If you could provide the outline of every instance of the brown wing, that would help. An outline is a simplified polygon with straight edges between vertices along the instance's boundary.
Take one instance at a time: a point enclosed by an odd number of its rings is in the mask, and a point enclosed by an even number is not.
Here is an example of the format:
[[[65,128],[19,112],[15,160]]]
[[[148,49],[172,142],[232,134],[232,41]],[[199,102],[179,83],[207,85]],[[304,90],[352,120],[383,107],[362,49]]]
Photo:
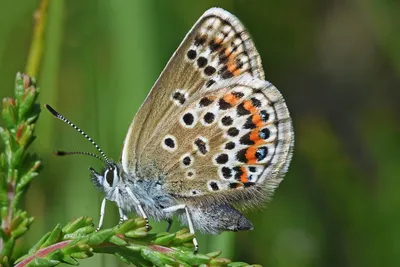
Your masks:
[[[156,139],[158,135],[165,132],[165,122],[172,123],[174,118],[188,106],[189,99],[202,88],[206,90],[218,82],[247,73],[255,78],[264,79],[264,75],[259,55],[251,39],[238,19],[227,11],[219,8],[212,8],[204,13],[189,32],[177,50],[173,55],[136,115],[130,127],[126,137],[122,154],[122,163],[125,171],[129,173],[139,173],[139,162],[148,156],[147,147]]]
[[[251,199],[243,204],[248,204],[268,197],[279,183],[289,164],[293,142],[293,133],[290,116],[283,98],[278,90],[270,83],[253,77],[249,75],[244,75],[216,84],[208,90],[200,90],[188,99],[188,103],[178,114],[159,122],[159,131],[145,147],[143,153],[139,158],[138,163],[143,176],[161,178],[166,180],[166,191],[177,197],[194,198],[205,197],[210,200],[209,196],[216,198],[223,198],[229,201]]]

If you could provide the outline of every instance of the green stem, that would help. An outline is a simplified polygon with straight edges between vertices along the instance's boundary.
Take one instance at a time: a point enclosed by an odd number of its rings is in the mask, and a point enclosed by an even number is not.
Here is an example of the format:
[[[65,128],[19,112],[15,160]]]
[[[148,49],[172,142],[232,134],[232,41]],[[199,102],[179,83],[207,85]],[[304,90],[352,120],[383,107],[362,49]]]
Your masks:
[[[0,127],[0,137],[4,144],[5,151],[0,154],[0,209],[1,213],[0,246],[0,266],[10,266],[12,262],[11,258],[13,253],[15,242],[18,238],[25,234],[34,219],[29,217],[26,212],[18,209],[19,204],[31,180],[35,177],[40,166],[40,162],[35,155],[28,155],[26,152],[35,137],[34,132],[35,122],[38,117],[40,110],[35,102],[39,92],[39,89],[35,87],[35,82],[27,75],[18,73],[16,78],[15,87],[15,99],[11,98],[3,98],[3,108],[1,114],[5,123],[5,128]]]
[[[34,13],[35,23],[33,33],[33,37],[30,48],[27,63],[26,69],[26,73],[32,77],[37,77],[41,62],[44,49],[44,37],[47,15],[48,0],[42,0],[41,4],[38,10]]]

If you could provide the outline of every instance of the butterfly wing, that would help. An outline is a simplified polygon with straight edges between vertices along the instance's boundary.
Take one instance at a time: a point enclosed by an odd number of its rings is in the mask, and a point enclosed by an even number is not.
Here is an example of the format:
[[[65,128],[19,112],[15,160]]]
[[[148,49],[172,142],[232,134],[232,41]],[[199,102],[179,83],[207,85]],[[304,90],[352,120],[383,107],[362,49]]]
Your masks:
[[[137,171],[138,158],[145,153],[144,149],[161,130],[160,121],[173,117],[184,108],[190,96],[203,87],[208,88],[217,82],[221,81],[247,73],[256,78],[264,79],[260,57],[251,39],[238,19],[227,11],[219,8],[211,8],[203,14],[186,36],[177,50],[171,58],[136,115],[130,127],[124,143],[122,154],[122,163],[125,171],[129,173]]]
[[[176,197],[189,198],[209,197],[225,199],[230,202],[246,199],[251,200],[243,204],[251,204],[268,197],[279,183],[289,164],[293,142],[293,131],[289,113],[283,98],[278,90],[270,83],[247,75],[243,75],[214,85],[208,90],[200,90],[189,98],[187,106],[175,117],[160,123],[162,129],[145,148],[145,154],[139,161],[141,166],[149,166],[148,170],[145,175],[165,177],[165,187],[168,192]]]
[[[214,198],[221,198],[229,202],[247,199],[254,201],[267,197],[279,183],[290,161],[293,142],[293,133],[290,117],[282,96],[274,86],[265,80],[259,56],[250,38],[238,20],[231,14],[223,10],[213,8],[206,12],[193,27],[169,62],[136,116],[127,134],[122,155],[122,163],[125,171],[145,179],[156,179],[163,180],[166,191],[177,198],[196,199],[202,198],[207,201]]]

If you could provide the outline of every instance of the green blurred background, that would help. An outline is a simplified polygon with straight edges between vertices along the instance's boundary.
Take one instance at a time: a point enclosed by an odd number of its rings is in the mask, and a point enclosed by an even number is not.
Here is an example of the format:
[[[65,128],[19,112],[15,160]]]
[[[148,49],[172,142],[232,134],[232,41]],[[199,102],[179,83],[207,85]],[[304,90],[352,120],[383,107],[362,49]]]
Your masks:
[[[275,84],[284,95],[293,118],[296,137],[294,156],[289,172],[268,207],[247,214],[255,226],[255,231],[243,233],[225,233],[220,236],[200,236],[200,252],[223,248],[225,256],[266,266],[400,266],[400,89],[400,5],[398,1],[356,0],[321,1],[317,0],[249,1],[182,1],[50,0],[42,66],[37,79],[41,88],[40,103],[49,103],[90,134],[110,157],[118,159],[126,132],[135,113],[169,58],[193,24],[205,10],[213,6],[223,7],[237,16],[250,32],[261,55],[267,79]],[[86,215],[98,219],[102,195],[90,183],[88,166],[101,168],[101,162],[89,157],[74,157],[56,158],[51,154],[54,149],[95,151],[91,144],[71,128],[43,112],[37,126],[37,139],[32,150],[39,152],[45,167],[28,192],[25,202],[29,214],[37,218],[30,232],[20,245],[21,252],[58,223],[65,223],[75,217]],[[15,72],[24,70],[32,37],[33,15],[40,1],[0,0],[0,98],[12,95]],[[80,266],[124,266],[112,256],[98,255],[82,262]],[[111,228],[118,220],[118,213],[113,204],[108,204],[105,225]],[[154,224],[156,232],[162,230],[166,224]]]

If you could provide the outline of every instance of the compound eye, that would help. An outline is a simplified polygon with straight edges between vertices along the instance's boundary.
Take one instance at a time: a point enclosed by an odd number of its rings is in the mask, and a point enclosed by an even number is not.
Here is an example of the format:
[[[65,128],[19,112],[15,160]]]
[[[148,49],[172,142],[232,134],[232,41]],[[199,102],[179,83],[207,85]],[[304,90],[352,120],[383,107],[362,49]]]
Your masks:
[[[114,179],[114,173],[112,169],[107,169],[105,172],[105,174],[106,180],[110,187],[112,187]]]

